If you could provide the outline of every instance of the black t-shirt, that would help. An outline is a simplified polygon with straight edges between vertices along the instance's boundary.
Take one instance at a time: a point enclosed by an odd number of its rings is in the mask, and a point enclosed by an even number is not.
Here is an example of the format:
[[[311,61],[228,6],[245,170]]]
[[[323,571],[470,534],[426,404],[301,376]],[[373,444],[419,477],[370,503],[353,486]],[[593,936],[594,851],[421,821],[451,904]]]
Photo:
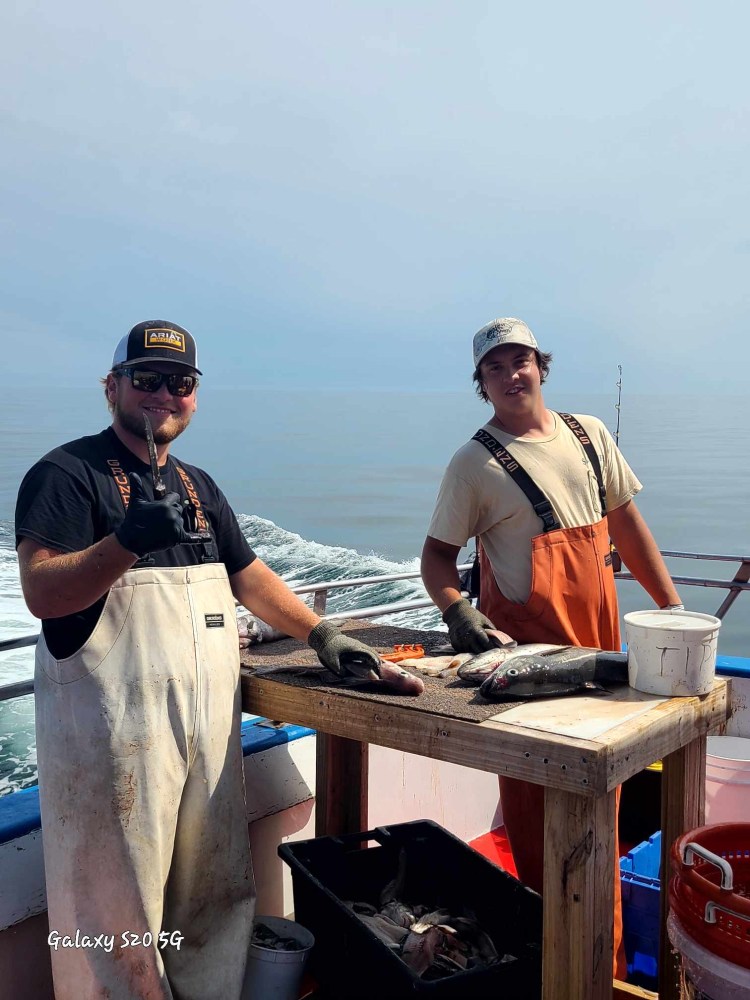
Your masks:
[[[128,474],[135,472],[141,476],[147,497],[153,497],[153,482],[150,468],[122,444],[112,429],[108,428],[101,433],[76,440],[53,450],[31,468],[20,485],[15,518],[16,546],[24,538],[29,538],[45,546],[65,552],[82,551],[113,532],[125,517],[125,508],[118,484],[125,482]],[[202,470],[170,457],[160,471],[167,489],[188,500],[188,490],[177,469],[177,464],[188,477],[200,502],[213,540],[211,544],[183,544],[149,555],[149,565],[160,567],[190,566],[213,560],[224,563],[229,576],[243,569],[255,559],[255,555],[242,534],[231,507],[213,479]],[[52,655],[59,659],[72,655],[90,636],[103,608],[106,595],[78,614],[42,621],[45,639]],[[188,530],[195,530],[195,523],[186,523]]]

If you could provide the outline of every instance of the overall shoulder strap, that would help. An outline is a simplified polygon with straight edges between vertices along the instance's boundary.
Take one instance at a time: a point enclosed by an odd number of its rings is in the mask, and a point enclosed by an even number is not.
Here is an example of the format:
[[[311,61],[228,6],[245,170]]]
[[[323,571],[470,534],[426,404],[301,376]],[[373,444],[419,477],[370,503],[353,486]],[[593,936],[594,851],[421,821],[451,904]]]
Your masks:
[[[486,429],[482,428],[471,438],[484,446],[519,487],[532,505],[535,512],[543,522],[543,529],[545,533],[559,529],[560,525],[555,516],[551,503],[534,481],[513,456]]]
[[[210,530],[203,506],[191,478],[175,458],[171,459],[186,490],[189,502],[189,509],[192,514],[192,524],[190,530],[207,533],[211,537]],[[203,549],[202,562],[214,562],[214,550],[212,542],[205,541],[200,543]]]
[[[582,425],[570,413],[557,413],[577,438],[590,461],[597,480],[600,500],[602,517],[606,516],[607,511],[606,494],[600,460],[598,455],[588,435]]]
[[[128,476],[122,468],[119,459],[106,459],[107,466],[112,476],[119,495],[125,510],[127,511],[130,498],[130,484]]]
[[[195,522],[195,530],[200,531],[208,531],[209,529],[204,510],[196,489],[191,479],[179,463],[174,458],[172,461],[182,482],[185,487],[192,509]]]

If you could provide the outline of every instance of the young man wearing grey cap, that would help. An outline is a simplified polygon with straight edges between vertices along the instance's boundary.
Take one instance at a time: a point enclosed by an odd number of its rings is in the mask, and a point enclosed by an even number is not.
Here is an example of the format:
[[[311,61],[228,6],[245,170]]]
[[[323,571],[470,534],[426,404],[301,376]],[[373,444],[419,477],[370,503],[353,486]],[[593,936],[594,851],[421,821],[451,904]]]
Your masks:
[[[308,641],[324,664],[339,673],[347,655],[378,669],[377,653],[322,621],[251,551],[223,494],[208,474],[171,456],[170,444],[188,425],[195,410],[199,371],[194,337],[175,323],[152,321],[138,324],[119,342],[104,386],[113,424],[101,433],[70,442],[49,453],[28,472],[20,488],[16,512],[17,548],[24,596],[32,613],[43,620],[35,671],[37,749],[54,985],[57,1000],[80,1000],[107,995],[111,1000],[239,1000],[253,916],[255,893],[247,833],[240,735],[239,659],[234,598],[283,633]],[[151,425],[157,456],[157,475],[151,465],[145,420]],[[58,946],[67,938],[81,947]]]
[[[541,388],[548,374],[552,355],[541,351],[528,325],[514,317],[491,321],[476,334],[473,341],[474,375],[478,396],[493,407],[493,416],[452,458],[443,479],[422,554],[422,575],[427,591],[441,611],[455,650],[475,653],[491,647],[486,628],[498,628],[520,643],[566,644],[620,650],[618,609],[609,537],[632,573],[660,607],[680,607],[679,598],[654,540],[632,500],[641,487],[603,423],[595,417],[557,413],[546,408]],[[541,786],[501,776],[500,787],[503,818],[520,878],[539,892],[542,888],[544,791]],[[477,610],[462,596],[456,565],[459,549],[476,536],[480,561],[480,598]],[[619,873],[615,872],[615,973],[624,978],[619,899]]]

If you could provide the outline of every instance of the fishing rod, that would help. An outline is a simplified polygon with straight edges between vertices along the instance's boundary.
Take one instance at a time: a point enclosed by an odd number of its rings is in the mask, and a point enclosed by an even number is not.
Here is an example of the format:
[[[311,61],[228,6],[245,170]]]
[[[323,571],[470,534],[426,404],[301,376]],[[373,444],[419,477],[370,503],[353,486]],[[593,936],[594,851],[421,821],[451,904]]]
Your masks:
[[[617,417],[616,428],[614,437],[616,445],[619,447],[620,419],[622,380],[622,365],[617,365],[619,376],[616,386],[618,389],[618,398],[614,408],[617,410]]]
[[[619,447],[620,422],[622,379],[622,366],[618,364],[618,370],[619,376],[615,386],[618,388],[618,397],[615,406],[617,413],[616,427],[614,437],[616,446]],[[610,538],[610,553],[612,564],[613,572],[616,573],[620,572],[622,568],[622,560]]]

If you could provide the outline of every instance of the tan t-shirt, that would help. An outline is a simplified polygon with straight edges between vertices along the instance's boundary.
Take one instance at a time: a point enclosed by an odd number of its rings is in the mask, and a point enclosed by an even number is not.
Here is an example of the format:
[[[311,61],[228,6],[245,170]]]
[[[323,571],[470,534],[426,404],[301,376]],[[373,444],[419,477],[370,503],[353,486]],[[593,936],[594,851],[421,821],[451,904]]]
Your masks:
[[[500,590],[511,601],[525,603],[531,590],[531,539],[543,531],[542,523],[523,492],[483,445],[472,440],[459,449],[451,460],[443,478],[427,535],[452,545],[463,546],[477,534],[489,558]],[[563,528],[594,524],[602,518],[596,475],[581,445],[563,421],[555,414],[555,430],[549,437],[528,439],[514,437],[487,423],[484,428],[503,445],[522,466],[550,501],[558,521]],[[599,457],[606,491],[608,510],[616,509],[636,495],[642,486],[617,448],[610,433],[598,418],[588,415],[573,415],[580,421],[591,440]]]

